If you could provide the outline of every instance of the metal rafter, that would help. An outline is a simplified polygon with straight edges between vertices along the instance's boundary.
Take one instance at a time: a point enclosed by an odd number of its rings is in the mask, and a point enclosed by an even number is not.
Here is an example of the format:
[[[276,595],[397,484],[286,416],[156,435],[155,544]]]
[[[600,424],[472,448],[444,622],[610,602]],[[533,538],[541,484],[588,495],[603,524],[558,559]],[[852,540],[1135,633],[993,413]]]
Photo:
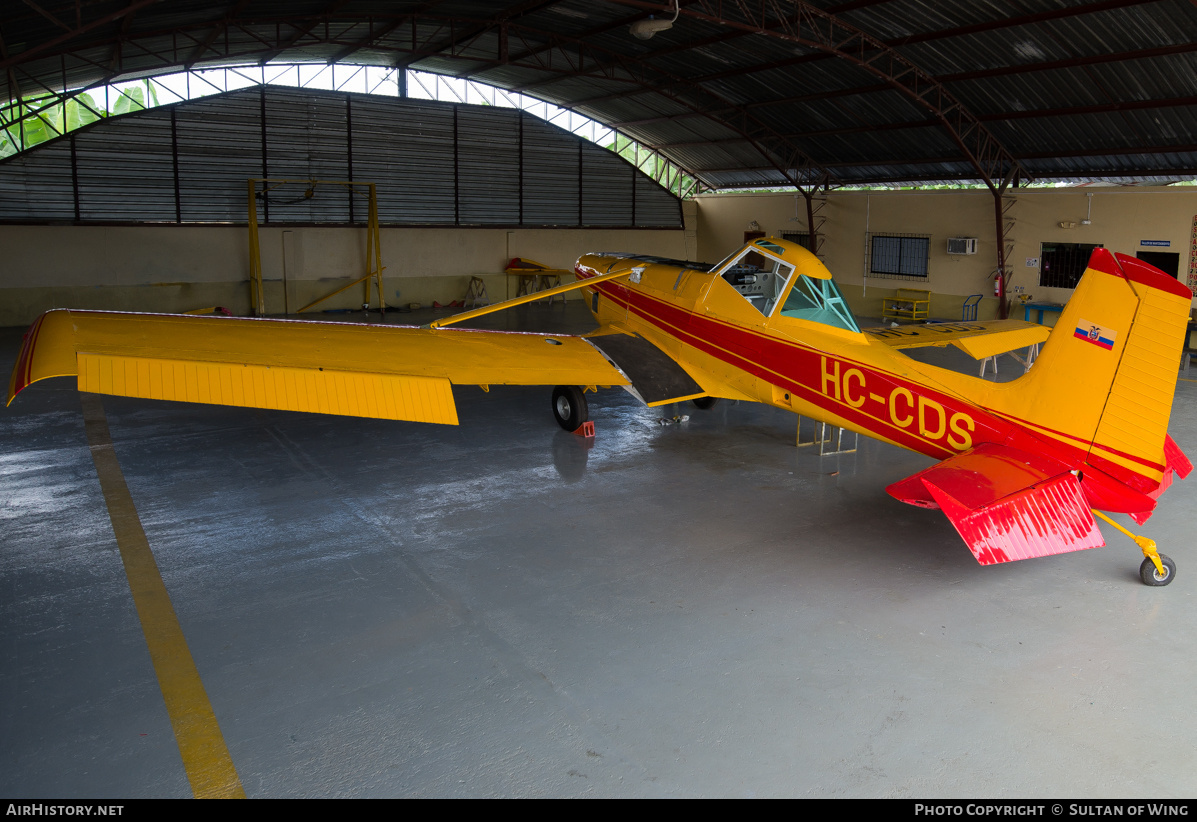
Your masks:
[[[1084,157],[1109,157],[1137,153],[1148,154],[1171,153],[1197,153],[1197,145],[1161,146],[1142,146],[1078,150],[1051,151],[1025,155],[1024,160]],[[835,169],[891,168],[897,166],[934,166],[961,162],[960,158],[955,156],[933,157],[893,157],[860,162],[856,161],[828,162],[828,168]],[[705,167],[699,170],[705,173],[767,173],[772,170],[768,167],[727,166],[723,167]],[[870,176],[864,176],[847,183],[892,181],[886,178]],[[920,174],[915,177],[904,177],[899,179],[933,179],[932,174],[924,175]],[[1062,172],[1053,172],[1052,176],[1077,176]]]
[[[626,25],[652,12],[673,12],[672,1],[607,0],[637,12],[568,39],[507,22],[516,11],[497,8],[492,17],[425,13],[436,6],[451,8],[447,0],[425,4],[419,11],[392,15],[356,12],[345,0],[329,1],[321,11],[282,18],[242,19],[250,0],[226,0],[222,20],[140,31],[128,39],[128,15],[154,0],[124,0],[122,9],[86,23],[82,4],[74,1],[74,28],[64,3],[47,0],[21,0],[30,10],[23,21],[38,13],[66,33],[15,54],[0,52],[11,90],[19,95],[18,74],[40,82],[46,57],[67,55],[77,39],[93,54],[107,44],[112,50],[108,66],[81,54],[69,54],[76,67],[94,64],[104,78],[89,85],[89,89],[114,79],[118,62],[146,71],[127,49],[133,47],[156,58],[163,68],[196,63],[205,52],[227,61],[250,59],[265,62],[298,45],[337,46],[343,56],[368,46],[397,54],[396,62],[411,65],[433,56],[459,61],[463,70],[453,74],[468,77],[503,64],[549,76],[512,89],[517,90],[568,77],[619,83],[630,93],[651,92],[677,104],[683,111],[662,117],[608,124],[618,128],[684,117],[702,117],[726,127],[763,156],[780,177],[796,185],[810,180],[797,142],[818,134],[779,134],[759,112],[762,107],[792,103],[797,99],[729,101],[703,81],[789,64],[790,60],[699,77],[671,77],[652,65],[656,57],[754,34],[801,43],[801,35],[816,36],[819,53],[795,60],[847,58],[879,79],[877,83],[817,96],[828,100],[846,94],[897,88],[929,112],[956,142],[965,158],[987,180],[1008,182],[1022,170],[1004,164],[1002,147],[980,124],[1005,118],[999,114],[975,117],[941,88],[945,83],[1036,71],[1072,68],[1104,62],[1193,53],[1197,44],[1188,43],[1114,54],[1103,54],[930,77],[887,56],[878,45],[892,49],[895,42],[853,38],[835,15],[886,0],[862,0],[821,10],[799,0],[681,0],[681,16],[718,22],[728,30],[681,46],[665,46],[637,59],[585,42],[588,37]],[[911,35],[896,45],[925,42],[1158,2],[1154,0],[1109,0]],[[411,43],[381,42],[400,25],[417,18],[426,25],[418,43],[414,24]],[[123,27],[110,26],[100,38],[82,36],[123,16]],[[537,10],[561,0],[529,0],[519,8]],[[582,110],[599,98],[554,102]],[[1114,110],[1152,106],[1152,102],[1110,103]],[[1058,111],[1062,114],[1102,111],[1101,106]],[[1050,116],[1041,112],[1017,112],[1008,118]],[[525,46],[523,53],[507,47],[508,41]],[[20,65],[40,61],[35,73]],[[852,133],[850,126],[822,132]],[[61,71],[65,86],[68,66],[64,59]],[[664,148],[685,143],[674,141],[659,144]],[[154,20],[147,12],[139,22]]]
[[[569,54],[562,46],[567,45],[576,50],[577,64],[573,69],[573,75],[616,79],[646,88],[661,89],[661,79],[671,80],[674,86],[713,100],[729,115],[713,121],[738,133],[792,185],[798,188],[835,183],[834,177],[803,149],[777,132],[768,122],[734,106],[717,91],[688,83],[685,79],[657,67],[642,58],[626,55],[573,38],[537,31],[536,35],[555,45],[549,52],[549,61],[555,52]],[[667,90],[659,90],[659,94],[672,102],[700,114],[711,109],[705,102],[682,97]],[[587,51],[605,56],[605,61],[594,58],[590,65],[586,64]]]
[[[896,51],[870,35],[801,0],[702,0],[679,11],[681,15],[815,48],[849,61],[906,95],[934,116],[961,150],[967,160],[995,191],[1014,179],[1027,176],[1015,157],[982,125],[978,119],[939,82]],[[613,0],[622,5],[663,10],[666,5],[635,0]]]
[[[210,46],[222,35],[226,33],[231,22],[236,19],[252,0],[239,0],[235,7],[228,11],[220,21],[212,27],[208,34],[195,48],[182,64],[183,68],[189,70],[199,61]]]
[[[69,32],[73,30],[68,24],[64,23],[52,14],[42,8],[32,0],[23,0],[24,4],[35,11],[55,25]]]
[[[1160,109],[1197,106],[1197,96],[1110,103],[1047,109],[1015,110],[977,115],[977,119],[982,122],[1001,122],[1013,120],[1060,117],[1133,111],[1147,109]],[[925,119],[881,124],[871,124],[785,133],[786,137],[797,140],[818,137],[837,136],[881,131],[926,128],[940,126],[939,120]],[[729,145],[744,142],[740,137],[714,140],[686,141],[671,141],[652,144],[652,148],[659,150],[684,147]],[[1020,152],[1020,157],[1031,156]]]
[[[943,84],[1044,71],[1062,70],[1106,63],[1115,63],[1197,52],[1197,42],[1123,52],[1116,52],[1035,63],[1005,66],[997,68],[947,74],[934,75],[934,79]],[[794,96],[752,101],[741,104],[746,108],[752,109],[796,104],[816,100],[823,101],[890,90],[890,85],[879,82],[866,85]],[[692,116],[688,114],[677,114],[626,122],[622,125],[645,124],[670,121]],[[592,98],[575,103],[580,106],[590,104],[601,98]],[[772,68],[781,64],[772,64],[758,69]],[[696,80],[704,82],[713,75]],[[715,110],[716,115],[723,113]]]
[[[10,89],[9,100],[19,100],[24,96],[12,65],[6,65],[5,69]],[[8,50],[4,39],[2,33],[0,33],[0,58],[8,64]]]
[[[913,44],[940,40],[1084,15],[1142,4],[1159,2],[1159,0],[1108,0],[1090,5],[1069,7],[971,25],[937,30],[880,41],[885,47],[896,48]],[[779,69],[834,58],[834,54],[823,52],[794,57],[768,63],[729,69],[692,78],[696,82],[705,83],[719,81],[769,70]],[[578,105],[595,104],[613,99],[611,95],[604,95],[578,102]],[[826,10],[827,14],[835,15],[867,4],[850,4],[852,8],[838,6]],[[721,40],[733,36],[745,36],[758,32],[747,30],[737,30],[723,34]],[[681,50],[702,46],[700,41],[672,50]],[[612,0],[621,4],[625,0]],[[887,88],[880,84],[876,88]]]
[[[560,0],[527,0],[513,9],[502,9],[493,17],[486,20],[474,21],[464,29],[454,33],[451,28],[450,37],[435,44],[430,44],[412,54],[408,61],[409,65],[427,57],[439,54],[446,50],[452,50],[462,44],[472,44],[480,37],[498,28],[500,32],[500,52],[505,51],[508,25],[511,19],[521,17],[547,6],[555,5]],[[507,60],[507,55],[497,54],[497,58],[501,61]]]
[[[493,65],[503,64],[498,55],[483,55],[466,52],[470,43],[490,29],[502,24],[510,37],[527,44],[548,45],[547,57],[543,52],[523,67],[540,71],[561,72],[572,76],[597,74],[601,79],[625,82],[638,87],[658,87],[665,83],[697,93],[702,98],[697,103],[666,91],[663,96],[682,107],[697,112],[712,108],[729,109],[729,101],[711,90],[698,87],[689,88],[683,79],[658,69],[641,59],[620,54],[577,38],[542,31],[496,18],[490,21],[489,29],[479,23],[474,26],[468,42],[462,34],[434,50],[423,43],[406,49],[390,44],[376,46],[408,55],[406,62],[411,64],[428,55],[459,57],[472,62]],[[801,149],[780,135],[767,123],[744,111],[733,110],[731,116],[719,118],[718,122],[743,136],[791,184],[797,187],[827,184],[832,177]],[[257,51],[251,56],[262,63],[284,49],[274,48],[264,58]],[[312,30],[319,23],[311,23],[303,32]],[[304,34],[297,34],[290,39],[293,43]],[[229,21],[229,26],[244,25],[236,21]],[[336,42],[332,37],[320,42]]]
[[[130,0],[124,8],[111,12],[83,25],[78,26],[51,40],[33,46],[15,55],[10,55],[0,59],[0,68],[5,68],[26,62],[44,52],[51,50],[79,36],[131,13],[158,2],[160,0]]]
[[[305,23],[291,24],[295,31],[287,40],[278,43],[276,47],[266,53],[258,57],[259,64],[264,65],[298,43],[302,39],[310,34],[312,30],[319,26],[322,22],[327,26],[330,21],[330,17],[352,0],[335,0],[324,10],[312,15],[310,20]]]
[[[328,58],[326,62],[330,64],[337,63],[363,48],[369,47],[418,15],[430,10],[439,4],[440,0],[432,0],[414,11],[392,19],[375,30],[373,27],[374,17],[367,21],[370,30],[370,34],[343,48]]]

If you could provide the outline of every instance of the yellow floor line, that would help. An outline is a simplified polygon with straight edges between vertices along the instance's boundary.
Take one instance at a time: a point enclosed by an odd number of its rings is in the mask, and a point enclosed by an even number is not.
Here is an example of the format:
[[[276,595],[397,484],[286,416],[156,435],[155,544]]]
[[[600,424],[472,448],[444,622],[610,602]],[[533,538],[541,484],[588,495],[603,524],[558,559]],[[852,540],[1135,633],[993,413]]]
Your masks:
[[[103,407],[98,395],[83,393],[81,397],[87,437],[135,604],[188,778],[195,798],[245,798],[245,794],[185,639],[116,457]]]

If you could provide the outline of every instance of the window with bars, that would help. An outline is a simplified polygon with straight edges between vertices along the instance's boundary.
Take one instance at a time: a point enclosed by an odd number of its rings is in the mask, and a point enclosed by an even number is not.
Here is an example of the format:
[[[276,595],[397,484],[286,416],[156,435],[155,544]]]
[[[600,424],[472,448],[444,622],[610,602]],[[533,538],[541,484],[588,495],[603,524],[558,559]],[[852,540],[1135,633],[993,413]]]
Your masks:
[[[870,236],[870,252],[869,267],[870,275],[881,278],[923,280],[928,276],[928,264],[930,237],[925,235],[887,234]]]
[[[1041,249],[1039,283],[1040,287],[1067,288],[1075,288],[1086,268],[1093,250],[1103,246],[1099,245],[1072,243],[1043,243]]]
[[[810,234],[806,231],[782,231],[781,238],[794,243],[809,250],[810,248]],[[816,242],[819,242],[820,236],[816,233]]]

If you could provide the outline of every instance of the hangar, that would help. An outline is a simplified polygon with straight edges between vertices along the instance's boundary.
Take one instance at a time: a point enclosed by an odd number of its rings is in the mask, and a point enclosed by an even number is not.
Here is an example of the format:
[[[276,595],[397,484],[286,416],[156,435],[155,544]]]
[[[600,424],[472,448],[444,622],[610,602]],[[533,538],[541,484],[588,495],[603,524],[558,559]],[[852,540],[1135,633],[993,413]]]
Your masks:
[[[1179,560],[1178,582],[1157,590],[1137,584],[1134,547],[1109,530],[1107,548],[980,568],[941,515],[900,505],[884,488],[930,463],[879,441],[831,457],[796,448],[793,415],[753,403],[648,408],[614,389],[593,400],[593,447],[554,426],[546,392],[527,388],[456,389],[459,427],[82,396],[66,381],[35,384],[3,412],[5,797],[454,796],[1184,797],[1192,794],[1192,667],[1184,638],[1196,615],[1184,567],[1193,483],[1176,483],[1144,529]],[[422,323],[481,283],[491,301],[517,288],[503,267],[516,256],[568,271],[583,252],[608,250],[714,262],[754,236],[779,236],[814,248],[858,317],[883,318],[902,288],[925,291],[928,316],[959,321],[972,294],[981,321],[1067,301],[1087,255],[1096,245],[1148,260],[1191,288],[1197,285],[1197,6],[1184,0],[964,2],[666,2],[554,0],[500,3],[24,0],[0,12],[0,210],[2,363],[13,366],[25,326],[47,308],[283,315],[322,297],[327,320]],[[587,307],[574,298],[487,317],[484,324],[556,333],[587,331]],[[1193,383],[1179,370],[1170,433],[1182,448],[1197,449]],[[962,354],[933,351],[948,366],[976,369]]]

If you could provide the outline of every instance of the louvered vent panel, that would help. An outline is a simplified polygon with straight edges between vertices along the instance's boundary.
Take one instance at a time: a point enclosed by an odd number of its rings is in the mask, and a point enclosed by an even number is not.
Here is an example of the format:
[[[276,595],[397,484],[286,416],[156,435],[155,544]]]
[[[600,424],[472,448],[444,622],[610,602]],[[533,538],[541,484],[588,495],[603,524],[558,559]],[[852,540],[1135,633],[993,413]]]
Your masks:
[[[458,110],[458,190],[460,209],[460,223],[464,225],[513,224],[519,223],[519,112],[485,107],[460,106]]]

